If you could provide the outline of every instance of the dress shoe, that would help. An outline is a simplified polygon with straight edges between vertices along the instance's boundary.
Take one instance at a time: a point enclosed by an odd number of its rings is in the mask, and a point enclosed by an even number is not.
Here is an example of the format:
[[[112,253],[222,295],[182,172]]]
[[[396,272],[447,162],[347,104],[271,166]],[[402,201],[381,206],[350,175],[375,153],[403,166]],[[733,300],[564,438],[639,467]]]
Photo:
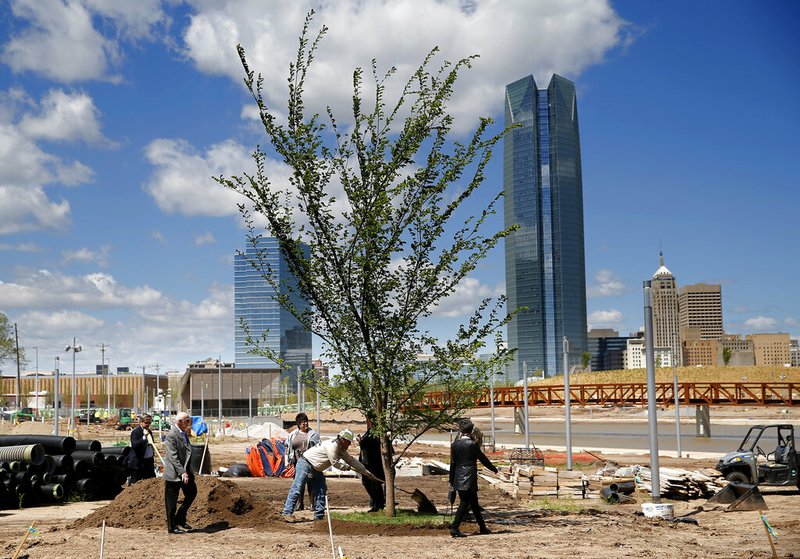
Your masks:
[[[184,523],[177,525],[184,530],[192,530],[192,525],[191,527],[188,523],[184,522]]]
[[[171,534],[185,534],[186,532],[180,528],[179,527],[175,527],[169,530],[170,535]]]
[[[451,528],[450,533],[451,537],[456,538],[462,538],[466,537],[466,534],[457,529],[453,530]]]
[[[487,528],[484,527],[479,530],[479,534],[483,535],[487,535],[492,533],[492,531]]]

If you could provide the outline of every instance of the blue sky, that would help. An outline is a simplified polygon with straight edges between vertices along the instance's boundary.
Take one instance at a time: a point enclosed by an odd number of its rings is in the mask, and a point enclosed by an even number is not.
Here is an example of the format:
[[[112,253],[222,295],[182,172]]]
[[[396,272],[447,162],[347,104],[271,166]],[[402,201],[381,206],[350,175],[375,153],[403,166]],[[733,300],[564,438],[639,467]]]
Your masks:
[[[232,256],[246,241],[235,198],[209,177],[251,169],[250,151],[263,142],[234,48],[242,42],[253,68],[265,74],[268,101],[280,111],[284,109],[286,70],[306,11],[317,8],[316,24],[329,26],[308,90],[308,104],[319,111],[329,103],[339,115],[346,115],[352,69],[376,57],[382,69],[394,64],[405,77],[435,44],[449,60],[477,52],[482,57],[460,83],[453,104],[459,134],[468,130],[479,114],[502,119],[504,85],[530,73],[543,88],[554,71],[577,82],[582,146],[589,324],[628,333],[642,326],[642,283],[657,269],[659,249],[679,283],[722,283],[725,329],[731,333],[784,332],[800,337],[800,306],[794,285],[800,273],[795,222],[799,206],[800,42],[791,37],[800,21],[800,4],[793,1],[568,1],[504,2],[474,1],[320,2],[104,0],[5,1],[0,6],[0,310],[16,323],[34,369],[37,346],[40,370],[50,369],[74,336],[85,351],[76,355],[78,371],[100,364],[102,343],[109,365],[183,370],[188,362],[215,356],[233,360]],[[427,324],[443,336],[485,296],[504,292],[503,255],[498,249]],[[489,191],[502,187],[501,149],[486,175]],[[277,180],[286,176],[286,168],[273,160],[268,169]]]

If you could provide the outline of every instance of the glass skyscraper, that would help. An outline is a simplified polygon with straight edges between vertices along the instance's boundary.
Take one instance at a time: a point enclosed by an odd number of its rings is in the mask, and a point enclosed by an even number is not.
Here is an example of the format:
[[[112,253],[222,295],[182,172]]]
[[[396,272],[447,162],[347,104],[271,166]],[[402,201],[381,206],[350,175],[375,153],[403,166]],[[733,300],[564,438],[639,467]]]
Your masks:
[[[246,341],[247,333],[241,323],[243,319],[249,330],[250,337],[267,347],[282,358],[289,369],[284,369],[282,379],[286,375],[294,377],[298,366],[304,371],[311,367],[312,347],[311,333],[290,313],[280,305],[276,299],[277,292],[250,262],[260,260],[263,269],[271,268],[276,271],[280,286],[290,286],[295,280],[280,252],[277,240],[270,237],[261,237],[255,247],[249,240],[243,254],[236,254],[234,263],[235,335],[235,368],[277,368],[278,364],[268,357],[249,353],[252,348]],[[300,309],[304,303],[299,297],[294,297],[293,304]],[[266,345],[261,336],[266,333]],[[291,293],[287,289],[282,294]]]
[[[506,286],[509,310],[526,307],[508,325],[508,347],[518,349],[513,368],[509,373],[511,380],[522,379],[524,362],[530,375],[542,369],[547,377],[563,373],[563,336],[569,339],[570,365],[579,363],[587,345],[586,301],[581,159],[575,84],[555,74],[546,89],[538,89],[533,77],[527,76],[506,86],[505,126],[516,125],[504,138],[504,199],[505,224],[520,226],[505,240]]]

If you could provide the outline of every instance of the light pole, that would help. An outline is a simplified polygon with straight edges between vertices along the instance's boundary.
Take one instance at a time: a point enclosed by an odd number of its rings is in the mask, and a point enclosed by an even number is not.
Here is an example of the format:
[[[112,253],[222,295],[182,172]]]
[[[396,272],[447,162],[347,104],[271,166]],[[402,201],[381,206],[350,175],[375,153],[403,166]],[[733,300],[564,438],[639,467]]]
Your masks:
[[[35,378],[35,385],[36,403],[35,407],[37,416],[39,413],[39,377],[38,379],[39,374],[38,355],[38,346],[34,346],[35,354],[36,367]]]
[[[55,394],[54,399],[54,435],[59,436],[60,404],[59,379],[60,375],[59,373],[60,357],[56,355],[55,360],[55,369],[54,390]]]
[[[682,352],[673,352],[673,379],[674,395],[675,411],[676,431],[677,453],[678,458],[682,458],[681,434],[680,417],[679,390],[677,370],[676,368],[677,354]],[[673,343],[673,347],[678,347],[679,337],[677,334],[673,333],[673,335],[676,339]]]
[[[76,345],[76,339],[74,336],[72,346],[66,346],[65,351],[68,352],[72,352],[72,371],[71,394],[71,413],[70,424],[74,430],[74,419],[76,403],[75,399],[76,389],[76,353],[82,351],[82,347]]]

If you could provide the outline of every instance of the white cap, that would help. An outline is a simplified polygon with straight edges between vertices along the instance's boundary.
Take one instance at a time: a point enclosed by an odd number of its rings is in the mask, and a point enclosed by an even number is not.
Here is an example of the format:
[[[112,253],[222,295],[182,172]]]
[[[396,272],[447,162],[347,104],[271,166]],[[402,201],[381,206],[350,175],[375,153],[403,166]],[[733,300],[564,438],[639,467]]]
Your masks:
[[[354,435],[352,431],[349,429],[343,429],[343,430],[339,432],[338,437],[344,440],[346,440],[352,443],[354,439]]]

